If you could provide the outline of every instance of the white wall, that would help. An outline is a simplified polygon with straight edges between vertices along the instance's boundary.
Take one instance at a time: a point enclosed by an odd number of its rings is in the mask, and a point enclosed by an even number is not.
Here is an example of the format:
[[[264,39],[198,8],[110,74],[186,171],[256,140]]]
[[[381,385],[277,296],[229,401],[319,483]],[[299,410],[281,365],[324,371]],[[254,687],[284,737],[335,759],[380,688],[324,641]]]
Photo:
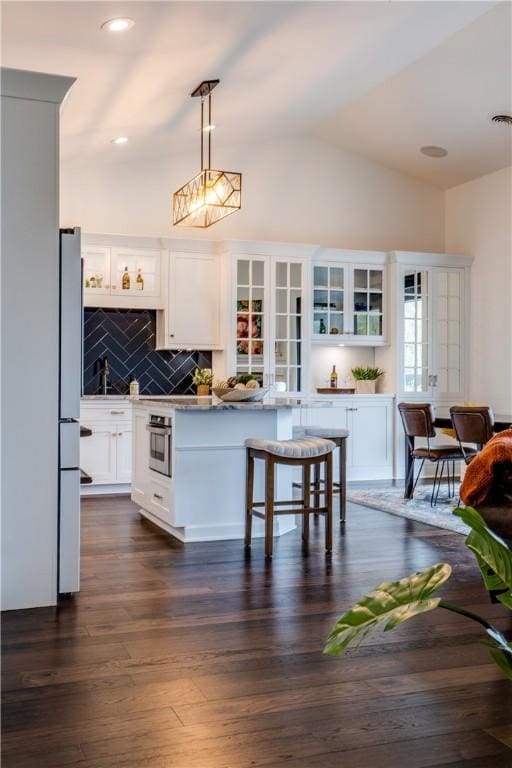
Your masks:
[[[470,371],[469,375],[471,400],[476,403],[490,403],[497,412],[508,414],[512,411],[512,168],[506,168],[446,191],[446,250],[450,253],[474,255],[471,277]]]
[[[162,236],[254,239],[314,243],[328,246],[358,249],[388,250],[392,249],[442,251],[444,244],[444,196],[441,190],[386,168],[357,155],[342,151],[318,139],[305,137],[255,145],[239,145],[214,152],[214,165],[243,172],[243,208],[207,231],[171,227],[171,194],[197,172],[199,158],[195,155],[170,157],[164,160],[130,163],[130,144],[112,148],[116,161],[109,164],[85,161],[81,163],[63,161],[61,165],[61,224],[67,226],[78,224],[86,231]]]

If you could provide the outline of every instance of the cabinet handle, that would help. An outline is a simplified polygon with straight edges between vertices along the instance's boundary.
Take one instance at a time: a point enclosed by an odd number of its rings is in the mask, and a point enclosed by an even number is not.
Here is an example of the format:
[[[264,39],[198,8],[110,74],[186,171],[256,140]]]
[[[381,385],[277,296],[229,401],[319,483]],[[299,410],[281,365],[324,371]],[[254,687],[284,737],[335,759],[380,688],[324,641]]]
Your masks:
[[[124,434],[121,432],[119,432],[118,431],[117,436],[121,436]]]
[[[154,498],[159,500],[161,501],[163,500],[163,496],[162,496],[158,494],[154,493],[153,496]]]
[[[174,338],[174,334],[169,334],[170,338]]]
[[[112,410],[110,411],[111,415],[124,415],[125,412],[121,410]]]
[[[116,432],[112,432],[111,435],[111,436],[116,437],[117,435],[117,433]]]

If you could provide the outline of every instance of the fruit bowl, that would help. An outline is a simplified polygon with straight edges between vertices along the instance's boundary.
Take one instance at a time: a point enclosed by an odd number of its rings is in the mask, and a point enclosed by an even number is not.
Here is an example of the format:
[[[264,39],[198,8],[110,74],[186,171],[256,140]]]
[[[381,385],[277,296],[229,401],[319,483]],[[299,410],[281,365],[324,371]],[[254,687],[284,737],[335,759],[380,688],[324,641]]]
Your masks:
[[[261,401],[268,392],[270,388],[247,388],[243,389],[229,388],[221,388],[217,387],[213,389],[213,394],[221,400],[225,402],[256,402]]]

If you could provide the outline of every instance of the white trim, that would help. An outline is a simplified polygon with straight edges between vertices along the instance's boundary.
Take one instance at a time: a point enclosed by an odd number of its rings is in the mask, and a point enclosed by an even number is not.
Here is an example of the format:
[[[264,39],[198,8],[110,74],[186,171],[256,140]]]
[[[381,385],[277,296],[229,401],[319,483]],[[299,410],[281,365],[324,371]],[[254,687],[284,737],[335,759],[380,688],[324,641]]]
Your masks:
[[[85,484],[80,486],[80,493],[81,497],[101,495],[131,495],[131,484],[122,484],[118,483],[114,484],[95,484],[93,479],[93,484]]]
[[[76,78],[49,74],[34,71],[0,67],[0,93],[2,97],[7,97],[61,104],[67,92],[76,80]]]
[[[447,267],[470,267],[474,260],[472,256],[458,255],[454,255],[442,253],[414,252],[393,251],[389,253],[389,263],[397,263],[409,266],[415,266],[430,267],[434,266]]]
[[[211,541],[234,540],[243,540],[245,535],[245,526],[243,522],[236,524],[224,524],[204,526],[195,525],[182,527],[174,527],[144,509],[139,508],[139,514],[163,530],[184,543]],[[276,516],[274,520],[273,537],[279,537],[295,529],[295,516],[287,516],[283,519]],[[253,538],[262,538],[264,534],[264,523],[261,519],[253,518]]]

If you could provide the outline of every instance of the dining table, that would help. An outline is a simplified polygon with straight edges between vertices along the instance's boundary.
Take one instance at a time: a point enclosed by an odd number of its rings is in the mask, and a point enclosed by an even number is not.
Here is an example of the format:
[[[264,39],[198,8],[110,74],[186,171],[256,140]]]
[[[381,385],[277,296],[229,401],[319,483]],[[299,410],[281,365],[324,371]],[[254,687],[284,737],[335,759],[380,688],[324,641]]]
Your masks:
[[[405,490],[404,497],[407,499],[413,499],[414,479],[411,467],[413,460],[412,452],[415,446],[415,437],[408,437],[405,442]],[[495,415],[494,428],[494,432],[500,432],[512,427],[512,415],[499,414]],[[434,427],[438,428],[453,429],[451,418],[448,416],[436,416],[434,420]]]

